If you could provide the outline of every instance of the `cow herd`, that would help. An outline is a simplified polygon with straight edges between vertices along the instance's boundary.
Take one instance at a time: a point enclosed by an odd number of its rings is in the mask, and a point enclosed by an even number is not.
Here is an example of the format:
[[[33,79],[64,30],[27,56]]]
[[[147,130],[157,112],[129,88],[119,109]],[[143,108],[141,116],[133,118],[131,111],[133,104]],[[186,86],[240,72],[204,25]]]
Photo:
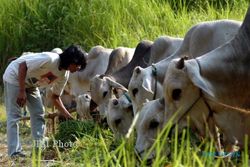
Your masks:
[[[177,124],[180,132],[182,128],[189,126],[201,137],[208,137],[218,142],[218,129],[221,136],[221,145],[217,144],[218,151],[222,148],[228,152],[232,151],[235,144],[242,150],[244,145],[245,135],[250,135],[250,32],[250,7],[246,14],[243,22],[231,20],[222,20],[202,22],[193,26],[188,30],[183,39],[166,36],[162,36],[158,38],[153,42],[145,40],[140,42],[135,48],[129,48],[121,47],[114,49],[107,49],[100,46],[93,47],[89,52],[87,58],[87,65],[85,70],[77,72],[71,75],[68,83],[71,93],[76,99],[77,111],[82,118],[80,119],[91,119],[91,114],[99,113],[101,120],[106,120],[112,131],[118,136],[125,136],[130,128],[135,115],[139,115],[135,124],[135,128],[137,135],[135,150],[143,157],[145,152],[151,147],[159,132],[170,120],[174,128]],[[190,119],[190,125],[186,124],[188,116]],[[154,156],[152,152],[151,159]]]

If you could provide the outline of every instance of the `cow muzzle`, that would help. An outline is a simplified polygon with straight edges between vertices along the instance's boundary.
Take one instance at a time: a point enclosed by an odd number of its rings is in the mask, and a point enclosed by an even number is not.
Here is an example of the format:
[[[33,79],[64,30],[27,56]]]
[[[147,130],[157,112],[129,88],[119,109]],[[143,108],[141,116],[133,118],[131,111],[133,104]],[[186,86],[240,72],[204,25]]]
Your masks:
[[[141,162],[146,164],[146,166],[151,166],[154,160],[154,157],[153,156],[149,157],[145,160],[144,159],[143,155],[145,155],[145,150],[143,150],[139,151],[139,150],[135,148],[134,150],[136,155],[136,159]]]

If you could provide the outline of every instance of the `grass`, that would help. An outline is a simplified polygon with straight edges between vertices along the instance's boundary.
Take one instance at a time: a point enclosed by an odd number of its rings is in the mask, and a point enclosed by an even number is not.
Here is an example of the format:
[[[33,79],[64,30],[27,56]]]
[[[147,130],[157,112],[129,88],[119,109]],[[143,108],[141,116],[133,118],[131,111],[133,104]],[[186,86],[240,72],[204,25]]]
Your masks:
[[[126,139],[115,139],[109,129],[102,129],[96,125],[92,135],[87,135],[81,138],[78,138],[73,147],[62,152],[58,151],[58,161],[56,166],[63,166],[62,164],[70,166],[88,166],[113,167],[122,166],[126,167],[137,166],[146,166],[146,159],[140,159],[138,160],[134,151],[134,138]],[[240,156],[236,156],[230,161],[221,158],[216,159],[213,153],[215,153],[214,144],[212,141],[204,141],[194,145],[194,138],[190,137],[188,130],[184,130],[180,136],[176,133],[172,137],[171,141],[166,139],[169,131],[169,126],[166,127],[159,135],[150,151],[155,150],[156,154],[155,160],[152,165],[153,167],[164,166],[208,166],[226,166],[230,165],[243,166],[247,165],[249,156],[247,152],[240,153]]]
[[[220,0],[222,1],[210,0],[206,1],[200,0],[128,0],[73,0],[69,1],[59,0],[48,0],[44,1],[40,0],[0,0],[0,74],[2,74],[7,65],[7,59],[12,56],[17,56],[26,51],[41,51],[50,50],[55,47],[65,48],[72,43],[80,44],[87,51],[92,47],[96,45],[102,45],[109,48],[119,47],[117,46],[135,47],[139,41],[144,39],[153,40],[162,35],[167,35],[177,37],[183,37],[189,28],[197,22],[220,19],[226,19],[243,20],[246,11],[249,4],[249,0]],[[61,150],[57,145],[42,151],[47,155],[56,159],[50,166],[125,166],[146,166],[146,159],[138,159],[134,151],[135,140],[133,137],[129,139],[116,139],[109,129],[104,129],[97,126],[93,128],[89,125],[89,130],[93,133],[77,138],[72,148]],[[217,159],[213,156],[214,150],[214,143],[206,140],[198,144],[194,144],[192,136],[188,130],[184,131],[181,136],[173,135],[172,142],[166,140],[169,129],[167,125],[164,130],[159,134],[151,150],[156,150],[156,159],[153,163],[152,166],[224,166],[232,165],[239,166],[248,166],[248,160],[249,158],[247,150],[240,153],[240,157],[236,158],[229,162],[224,159]],[[6,116],[3,104],[3,98],[1,98],[0,113],[0,133],[3,137],[6,132]],[[28,130],[21,134],[22,138],[30,141],[30,131]],[[36,164],[35,162],[36,158],[32,158],[33,166],[45,166],[43,162]],[[29,162],[23,166],[31,166]],[[2,88],[2,79],[0,85]],[[50,136],[52,140],[54,136]]]
[[[0,74],[3,74],[7,64],[7,59],[13,56],[18,56],[25,51],[31,51],[35,52],[51,50],[56,47],[64,48],[73,43],[80,44],[87,52],[92,47],[98,45],[102,45],[109,48],[114,48],[119,46],[134,47],[143,39],[153,40],[162,35],[167,35],[177,37],[183,37],[189,28],[198,22],[219,19],[229,19],[242,20],[249,4],[248,0],[236,0],[238,1],[226,0],[218,1],[210,0],[205,2],[201,0],[194,0],[190,1],[184,0],[150,0],[146,1],[142,0],[122,0],[118,1],[114,0],[73,0],[69,1],[57,0],[59,1],[51,0],[44,1],[38,0],[1,0],[0,7],[0,65]]]
[[[41,150],[42,153],[34,154],[38,156],[33,156],[24,163],[20,163],[20,165],[28,166],[32,163],[32,166],[44,166],[48,165],[56,167],[68,166],[72,167],[81,166],[116,167],[147,166],[147,155],[144,159],[138,158],[134,150],[135,142],[135,134],[132,133],[131,137],[127,139],[124,138],[116,139],[110,129],[106,128],[102,128],[97,125],[94,127],[92,122],[81,123],[76,120],[73,126],[76,127],[75,123],[84,124],[88,127],[83,129],[79,128],[75,128],[78,130],[73,134],[77,133],[81,134],[78,138],[74,138],[71,147],[63,148],[63,146],[55,142],[59,140],[52,135],[50,135],[50,144],[46,145],[45,149]],[[152,147],[148,152],[155,151],[155,159],[151,166],[155,167],[164,166],[197,166],[201,167],[205,166],[207,167],[235,165],[236,166],[248,166],[248,162],[249,156],[246,148],[245,151],[235,154],[234,158],[230,160],[217,158],[215,156],[215,149],[213,141],[206,140],[200,141],[194,136],[190,130],[186,129],[179,136],[177,131],[177,129],[170,139],[167,138],[170,130],[170,125],[167,125],[159,134]],[[21,138],[25,141],[30,140],[30,132],[29,127],[21,126]],[[68,143],[67,137],[72,140],[69,133],[63,138]],[[31,150],[31,146],[24,145],[26,150]],[[54,160],[50,162],[44,162],[43,159]],[[67,131],[67,127],[63,126],[65,128],[61,131]],[[2,135],[5,132],[0,132]]]

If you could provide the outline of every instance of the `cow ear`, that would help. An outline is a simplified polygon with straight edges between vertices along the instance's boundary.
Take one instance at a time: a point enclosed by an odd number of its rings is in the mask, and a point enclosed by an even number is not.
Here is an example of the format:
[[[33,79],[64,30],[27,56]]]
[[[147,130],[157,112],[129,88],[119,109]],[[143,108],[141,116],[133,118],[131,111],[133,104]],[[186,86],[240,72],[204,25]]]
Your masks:
[[[187,72],[190,79],[194,85],[198,87],[203,91],[207,93],[209,95],[213,97],[214,97],[214,93],[212,92],[212,88],[209,83],[209,81],[208,81],[202,76],[200,72],[199,65],[198,66],[197,62],[193,61],[190,61],[186,64],[187,68]]]
[[[134,71],[138,74],[142,73],[141,72],[140,68],[141,67],[137,66]]]
[[[114,81],[110,78],[109,77],[105,77],[111,87],[118,89],[120,89],[127,92],[128,90],[122,85]]]
[[[189,58],[186,56],[185,56],[181,58],[180,59],[176,64],[176,68],[179,69],[183,69],[185,65],[185,62],[183,62]]]
[[[142,87],[149,92],[153,94],[155,93],[152,91],[151,83],[150,79],[144,78],[143,80]]]

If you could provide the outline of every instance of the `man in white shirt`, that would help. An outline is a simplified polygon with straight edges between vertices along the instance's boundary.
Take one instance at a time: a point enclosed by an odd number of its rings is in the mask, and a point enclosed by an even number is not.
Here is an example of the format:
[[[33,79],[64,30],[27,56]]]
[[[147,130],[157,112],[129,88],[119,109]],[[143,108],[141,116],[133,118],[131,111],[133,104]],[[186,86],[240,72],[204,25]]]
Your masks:
[[[3,78],[4,84],[5,104],[7,116],[7,131],[8,153],[9,157],[24,157],[19,137],[19,128],[18,123],[21,117],[21,109],[25,104],[30,112],[31,126],[32,137],[36,141],[42,140],[44,136],[45,124],[43,107],[40,93],[38,87],[51,85],[53,94],[52,99],[54,105],[66,119],[73,119],[72,115],[67,111],[60,98],[69,76],[69,72],[72,73],[85,68],[86,64],[86,53],[78,45],[72,45],[60,54],[51,52],[33,53],[29,53],[19,57],[11,62],[6,69]]]

